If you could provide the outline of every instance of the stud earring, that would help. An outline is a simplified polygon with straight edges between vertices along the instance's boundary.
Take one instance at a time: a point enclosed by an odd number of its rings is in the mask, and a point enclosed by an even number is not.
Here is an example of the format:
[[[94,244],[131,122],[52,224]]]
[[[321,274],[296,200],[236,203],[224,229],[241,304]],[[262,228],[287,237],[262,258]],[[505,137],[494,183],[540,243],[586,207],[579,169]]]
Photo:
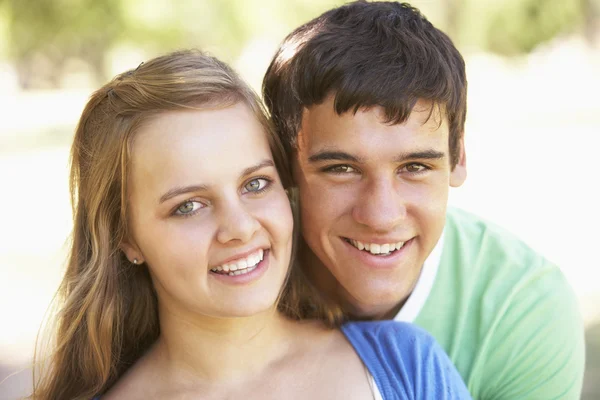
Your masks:
[[[137,265],[139,262],[137,258],[134,258],[133,260],[133,264]]]

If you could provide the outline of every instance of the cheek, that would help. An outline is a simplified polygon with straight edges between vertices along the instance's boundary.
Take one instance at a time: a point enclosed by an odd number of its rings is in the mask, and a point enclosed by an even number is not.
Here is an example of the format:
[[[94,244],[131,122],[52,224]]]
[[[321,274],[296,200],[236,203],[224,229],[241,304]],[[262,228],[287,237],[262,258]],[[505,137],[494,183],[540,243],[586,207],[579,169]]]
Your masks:
[[[205,220],[199,221],[196,215],[188,218],[172,219],[146,224],[140,237],[140,247],[149,266],[159,276],[164,269],[169,272],[178,271],[185,275],[187,270],[192,270],[207,264],[207,255],[214,233],[211,228],[212,222]]]
[[[443,171],[436,171],[424,180],[412,183],[408,182],[402,185],[407,185],[399,188],[402,197],[409,203],[418,208],[435,210],[441,206],[445,206],[447,202],[449,191],[449,174]]]
[[[301,217],[304,227],[311,226],[319,226],[326,225],[337,219],[341,216],[350,212],[354,204],[362,189],[355,184],[351,183],[342,184],[322,181],[315,179],[310,184],[306,184],[299,187],[300,194],[299,198],[300,202]]]
[[[323,192],[301,189],[300,190],[300,205],[299,209],[302,231],[305,237],[312,238],[318,236],[316,232],[320,231],[322,226],[327,226],[328,222],[328,216],[331,217],[329,198],[326,196],[322,196]]]
[[[159,297],[167,293],[169,297],[183,299],[190,299],[205,289],[208,259],[211,244],[210,237],[204,231],[187,227],[188,229],[171,227],[159,236],[161,240],[153,240],[147,251],[147,265]]]
[[[290,241],[293,233],[293,217],[290,203],[285,192],[281,189],[265,202],[261,202],[256,209],[256,214],[264,227],[273,238],[274,241],[281,242],[285,242]]]
[[[410,204],[409,211],[422,234],[425,234],[433,240],[441,234],[445,221],[449,189],[447,183],[438,185],[427,185],[414,192]]]

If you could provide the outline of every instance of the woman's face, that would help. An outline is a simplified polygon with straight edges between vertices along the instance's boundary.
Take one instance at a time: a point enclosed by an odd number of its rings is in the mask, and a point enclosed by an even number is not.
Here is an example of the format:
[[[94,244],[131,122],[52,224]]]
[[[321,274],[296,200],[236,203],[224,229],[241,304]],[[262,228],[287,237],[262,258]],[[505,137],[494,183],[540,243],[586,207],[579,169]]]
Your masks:
[[[274,305],[286,276],[291,255],[293,222],[289,202],[278,176],[263,127],[246,105],[240,103],[228,108],[166,112],[153,118],[139,130],[133,142],[129,183],[129,212],[132,237],[123,247],[129,259],[138,258],[148,265],[158,296],[161,308],[175,312],[186,311],[213,317],[233,317],[248,316],[269,309]]]

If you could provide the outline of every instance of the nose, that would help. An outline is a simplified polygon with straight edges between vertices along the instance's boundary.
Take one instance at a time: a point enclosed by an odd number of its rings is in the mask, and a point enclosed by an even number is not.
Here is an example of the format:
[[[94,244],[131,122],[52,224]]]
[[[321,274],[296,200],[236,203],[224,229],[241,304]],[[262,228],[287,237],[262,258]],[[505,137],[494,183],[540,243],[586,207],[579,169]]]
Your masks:
[[[364,188],[364,192],[358,197],[352,211],[353,218],[359,223],[368,227],[373,230],[384,232],[391,230],[406,218],[407,212],[405,199],[402,197],[396,182],[389,178],[381,178],[371,182]]]
[[[254,235],[260,228],[260,223],[246,206],[240,200],[230,201],[222,205],[219,215],[219,227],[217,233],[217,241],[223,244],[226,244],[232,241],[237,241],[245,243],[251,240]]]

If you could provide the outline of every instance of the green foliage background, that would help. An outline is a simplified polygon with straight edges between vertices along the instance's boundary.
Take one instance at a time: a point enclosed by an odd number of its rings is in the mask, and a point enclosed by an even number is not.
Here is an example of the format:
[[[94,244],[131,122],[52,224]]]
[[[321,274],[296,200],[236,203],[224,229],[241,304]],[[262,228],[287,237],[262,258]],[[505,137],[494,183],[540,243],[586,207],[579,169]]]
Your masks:
[[[207,49],[229,62],[238,56],[251,37],[271,37],[279,41],[295,27],[326,10],[345,2],[337,0],[60,0],[0,0],[0,59],[8,60],[16,65],[22,88],[35,88],[41,78],[52,86],[58,86],[68,60],[77,59],[89,65],[98,81],[107,79],[106,56],[116,45],[128,45],[153,54],[179,47],[199,47]],[[420,8],[432,22],[449,33],[459,46],[465,49],[485,50],[512,56],[529,52],[538,45],[558,35],[578,30],[597,21],[598,0],[416,0],[412,4]]]

